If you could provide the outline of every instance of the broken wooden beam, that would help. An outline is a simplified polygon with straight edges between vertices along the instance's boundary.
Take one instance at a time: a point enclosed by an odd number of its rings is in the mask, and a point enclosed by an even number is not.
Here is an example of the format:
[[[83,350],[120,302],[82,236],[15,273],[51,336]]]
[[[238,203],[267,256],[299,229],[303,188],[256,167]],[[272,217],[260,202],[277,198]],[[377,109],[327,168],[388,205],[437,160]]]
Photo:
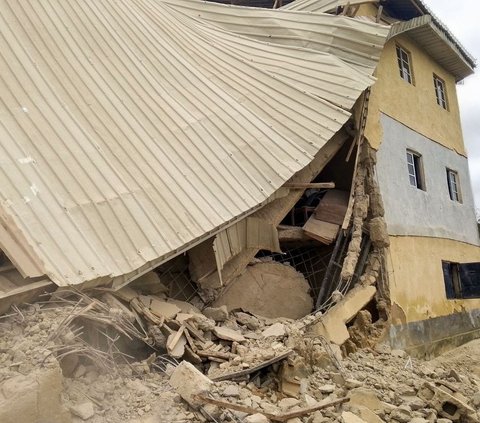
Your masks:
[[[235,379],[255,372],[261,369],[273,364],[286,358],[293,352],[293,350],[289,350],[284,353],[250,368],[245,369],[211,378],[214,381],[221,381]]]
[[[335,187],[335,183],[333,182],[321,183],[310,183],[292,182],[288,182],[283,185],[285,188],[296,189],[334,189]]]
[[[294,418],[307,415],[319,410],[338,405],[349,401],[351,398],[343,397],[329,402],[323,403],[321,402],[313,406],[294,411],[277,414],[270,413],[250,407],[225,401],[200,395],[194,397],[196,401],[215,405],[220,407],[242,412],[252,415],[255,414],[261,414],[273,421],[280,422],[285,422]]]
[[[278,231],[278,238],[281,243],[288,242],[305,242],[312,241],[311,238],[306,235],[302,227],[298,226],[283,225],[279,225],[277,229]]]

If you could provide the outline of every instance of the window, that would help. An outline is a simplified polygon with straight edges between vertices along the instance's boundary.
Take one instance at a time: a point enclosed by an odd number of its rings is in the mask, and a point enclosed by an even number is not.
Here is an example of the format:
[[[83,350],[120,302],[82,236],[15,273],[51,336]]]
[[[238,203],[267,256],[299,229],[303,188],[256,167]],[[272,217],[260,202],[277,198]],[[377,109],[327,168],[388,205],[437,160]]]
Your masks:
[[[446,173],[447,171],[447,181],[450,198],[452,201],[461,202],[461,196],[459,184],[459,179],[458,174],[457,172],[447,168]]]
[[[447,299],[467,299],[480,298],[480,263],[458,263],[446,261],[442,261],[442,265]]]
[[[439,105],[446,110],[448,110],[447,99],[446,95],[445,82],[441,79],[435,75],[433,76],[434,82],[434,86],[436,95],[436,99],[438,104]]]
[[[420,155],[408,149],[406,153],[407,159],[407,166],[410,184],[415,187],[422,190],[426,189],[424,181],[423,169],[422,160]]]
[[[399,46],[396,46],[397,57],[400,73],[401,78],[408,82],[408,83],[413,84],[413,81],[411,67],[410,53],[409,53]]]

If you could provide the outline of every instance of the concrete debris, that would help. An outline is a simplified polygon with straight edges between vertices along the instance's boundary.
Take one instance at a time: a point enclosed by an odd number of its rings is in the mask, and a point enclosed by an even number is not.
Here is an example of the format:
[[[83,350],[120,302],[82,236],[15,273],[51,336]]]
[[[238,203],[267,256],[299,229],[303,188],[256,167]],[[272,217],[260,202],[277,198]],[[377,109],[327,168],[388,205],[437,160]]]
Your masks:
[[[229,315],[228,312],[227,306],[224,305],[220,307],[206,307],[202,312],[205,316],[216,321],[217,322],[223,322],[227,320]]]
[[[245,337],[239,332],[228,328],[226,327],[214,327],[213,332],[218,338],[229,341],[241,342],[245,341]]]
[[[332,307],[326,315],[321,317],[319,322],[312,326],[311,331],[317,335],[323,336],[328,340],[338,345],[343,345],[350,335],[345,324],[352,320],[362,308],[372,300],[376,292],[375,286],[360,286],[355,287],[343,298],[336,304]]]
[[[249,416],[244,419],[243,422],[248,423],[270,423],[270,421],[267,417],[262,414],[257,413]]]
[[[363,419],[354,414],[350,412],[343,412],[341,416],[342,420],[343,423],[366,423]]]
[[[225,304],[229,310],[241,309],[246,312],[270,318],[282,318],[300,319],[311,312],[313,305],[313,300],[309,293],[310,287],[303,275],[290,266],[284,264],[272,262],[262,262],[247,267],[244,273],[231,282],[225,290],[213,304],[217,307]],[[285,301],[285,295],[288,291],[288,301]]]
[[[77,416],[83,420],[87,420],[94,416],[95,412],[93,403],[91,401],[87,401],[82,403],[76,404],[70,407],[70,411],[71,411],[73,415]]]
[[[212,387],[212,381],[198,370],[190,363],[183,361],[176,368],[170,377],[169,383],[185,401],[195,408],[198,408],[203,403],[198,401],[197,396],[209,393]]]
[[[262,336],[265,338],[272,337],[282,337],[286,335],[285,326],[284,324],[280,323],[275,323],[267,328],[262,332]]]
[[[128,345],[129,356],[138,355],[138,361],[125,364],[108,365],[99,343],[85,349],[99,334],[88,321],[89,315],[85,310],[81,322],[84,340],[77,344],[76,329],[81,317],[75,317],[74,306],[68,302],[63,306],[33,308],[23,311],[23,320],[14,316],[2,319],[0,326],[0,421],[7,423],[49,421],[56,423],[120,423],[208,422],[211,414],[217,421],[248,421],[254,417],[265,421],[285,421],[306,423],[357,422],[375,423],[473,422],[477,421],[476,407],[480,381],[464,357],[458,364],[450,360],[446,366],[440,359],[433,365],[412,359],[411,367],[405,368],[406,356],[383,346],[373,349],[361,349],[343,358],[322,340],[306,336],[308,318],[297,321],[275,321],[233,311],[221,325],[204,316],[193,313],[187,318],[165,319],[160,329],[145,317],[144,327],[157,327],[170,347],[184,338],[185,355],[177,361],[165,355],[166,348],[153,354],[150,345],[125,338],[115,346]],[[247,338],[241,342],[215,339],[215,328],[223,328],[242,334],[257,333],[258,339]],[[278,324],[284,325],[285,335],[278,337],[263,337],[262,332],[273,325],[278,329]],[[66,378],[62,355],[65,351],[72,358]],[[90,313],[102,306],[101,297],[92,303]],[[131,321],[113,311],[118,324]],[[81,344],[90,358],[82,357],[76,352]],[[469,355],[477,356],[480,350],[478,340]],[[69,316],[74,317],[70,326],[62,324]],[[110,339],[114,339],[115,326],[110,326]],[[108,309],[101,308],[103,315],[108,315]],[[86,333],[96,333],[91,339]]]

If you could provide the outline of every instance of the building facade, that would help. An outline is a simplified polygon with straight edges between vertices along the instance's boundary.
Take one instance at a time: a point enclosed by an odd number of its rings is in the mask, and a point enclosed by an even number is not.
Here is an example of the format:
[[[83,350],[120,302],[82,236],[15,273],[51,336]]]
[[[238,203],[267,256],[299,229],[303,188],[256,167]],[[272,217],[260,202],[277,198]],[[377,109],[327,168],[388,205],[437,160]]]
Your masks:
[[[391,303],[391,318],[390,339],[394,347],[408,350],[417,355],[433,355],[452,345],[459,345],[480,335],[480,273],[476,263],[480,262],[480,244],[468,167],[468,159],[463,140],[456,90],[456,84],[473,72],[474,61],[442,24],[432,17],[421,2],[399,0],[386,3],[381,20],[392,25],[391,36],[384,49],[376,74],[378,79],[371,91],[365,137],[377,153],[376,174],[383,198],[390,241],[387,258]],[[362,5],[356,16],[379,17],[379,5]]]

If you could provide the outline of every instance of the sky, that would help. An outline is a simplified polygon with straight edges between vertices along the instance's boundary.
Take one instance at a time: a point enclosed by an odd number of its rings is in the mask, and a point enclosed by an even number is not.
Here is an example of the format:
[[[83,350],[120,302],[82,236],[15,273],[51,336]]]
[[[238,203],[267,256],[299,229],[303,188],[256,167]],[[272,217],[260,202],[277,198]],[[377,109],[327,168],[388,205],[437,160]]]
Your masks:
[[[469,167],[477,211],[480,209],[480,68],[480,0],[423,0],[433,12],[451,31],[455,36],[477,61],[478,67],[475,74],[465,79],[457,88],[465,143],[469,159]]]

